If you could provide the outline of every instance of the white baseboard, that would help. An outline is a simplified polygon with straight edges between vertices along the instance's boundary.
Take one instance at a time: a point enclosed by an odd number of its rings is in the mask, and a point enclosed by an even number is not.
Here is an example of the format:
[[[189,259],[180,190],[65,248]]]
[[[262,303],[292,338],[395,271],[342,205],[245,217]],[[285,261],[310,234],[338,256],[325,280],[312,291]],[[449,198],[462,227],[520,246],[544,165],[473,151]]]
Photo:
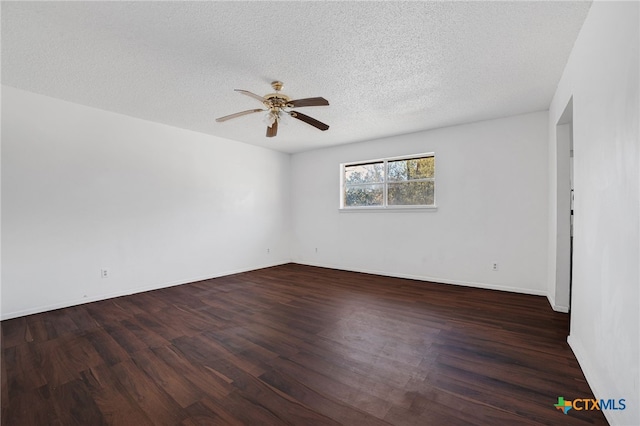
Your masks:
[[[171,287],[184,284],[246,272],[291,263],[288,259],[280,262],[233,270],[226,271],[206,276],[194,277],[187,279],[134,288],[95,296],[63,301],[48,305],[34,307],[22,310],[10,312],[2,312],[0,315],[0,320],[5,320],[28,315],[89,303],[154,290]]]
[[[447,279],[436,277],[423,276],[367,269],[353,268],[337,265],[299,261],[284,260],[274,263],[239,269],[226,271],[207,276],[193,277],[188,279],[135,288],[111,293],[107,293],[91,297],[72,300],[63,301],[48,305],[35,307],[27,309],[0,314],[0,320],[4,320],[49,311],[128,295],[190,283],[249,271],[291,263],[356,272],[385,276],[410,279],[478,288],[503,291],[542,296],[547,296],[553,309],[560,312],[568,312],[568,308],[555,306],[551,299],[545,291],[484,283]]]
[[[384,271],[355,268],[349,268],[344,266],[322,263],[318,263],[295,260],[291,262],[303,265],[312,266],[370,274],[390,277],[411,279],[416,280],[447,284],[452,284],[470,287],[526,294],[541,296],[548,296],[546,291],[533,289],[529,289],[491,284],[485,283],[454,280],[437,277],[422,276],[410,274],[396,273]]]
[[[569,335],[567,341],[574,354],[591,389],[596,399],[608,399],[614,396],[611,391],[607,391],[608,387],[605,380],[598,372],[598,370],[591,361],[588,353],[580,343],[580,342],[571,335]],[[630,406],[629,401],[632,397],[635,401],[638,395],[629,395],[627,401],[627,411],[605,410],[601,410],[610,425],[631,426],[637,426],[640,422],[640,416],[634,419],[628,418],[633,415],[629,410]]]
[[[558,305],[555,303],[555,299],[550,295],[552,294],[547,294],[547,298],[551,306],[554,311],[563,313],[567,313],[569,312],[569,308],[568,306]]]

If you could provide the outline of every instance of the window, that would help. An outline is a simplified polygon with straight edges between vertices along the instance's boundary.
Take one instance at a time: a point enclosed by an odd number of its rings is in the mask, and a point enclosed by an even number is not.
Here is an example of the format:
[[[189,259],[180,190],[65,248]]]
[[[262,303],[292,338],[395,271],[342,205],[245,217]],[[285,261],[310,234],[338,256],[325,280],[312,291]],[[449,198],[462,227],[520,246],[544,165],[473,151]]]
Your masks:
[[[399,158],[394,158],[363,162],[345,164],[341,165],[341,208],[345,209],[358,208],[392,208],[415,207],[435,207],[435,155],[431,153]]]

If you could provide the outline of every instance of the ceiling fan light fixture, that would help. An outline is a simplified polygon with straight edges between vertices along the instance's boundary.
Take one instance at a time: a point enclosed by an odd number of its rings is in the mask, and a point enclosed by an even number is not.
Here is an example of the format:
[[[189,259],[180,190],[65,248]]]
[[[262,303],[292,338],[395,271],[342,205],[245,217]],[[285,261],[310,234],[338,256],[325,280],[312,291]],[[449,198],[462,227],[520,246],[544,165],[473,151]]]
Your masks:
[[[290,121],[288,112],[284,110],[280,110],[279,112],[278,119],[279,123],[285,125],[287,125]]]
[[[288,121],[289,112],[283,109],[279,108],[280,109],[274,109],[269,111],[265,114],[263,118],[263,122],[268,126],[272,126],[275,121],[277,121],[281,124],[288,124],[289,120]]]
[[[263,122],[268,126],[271,127],[275,121],[277,121],[279,117],[277,113],[273,111],[269,111],[265,114]]]

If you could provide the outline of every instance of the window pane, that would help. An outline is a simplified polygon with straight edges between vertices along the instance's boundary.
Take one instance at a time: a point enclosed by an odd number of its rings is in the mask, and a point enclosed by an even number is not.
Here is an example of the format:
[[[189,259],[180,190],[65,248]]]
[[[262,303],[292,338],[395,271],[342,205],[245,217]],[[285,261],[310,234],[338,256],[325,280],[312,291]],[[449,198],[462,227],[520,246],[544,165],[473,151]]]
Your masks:
[[[388,187],[388,205],[434,205],[434,181],[410,182],[390,183]]]
[[[388,181],[405,181],[414,179],[433,178],[435,170],[435,162],[433,156],[420,158],[392,161],[388,161]]]
[[[366,186],[347,187],[345,193],[345,201],[344,203],[345,207],[366,206],[379,206],[383,205],[383,185],[364,185]]]
[[[374,163],[357,165],[345,166],[345,182],[348,184],[375,183],[383,182],[384,174],[384,166],[382,162]]]

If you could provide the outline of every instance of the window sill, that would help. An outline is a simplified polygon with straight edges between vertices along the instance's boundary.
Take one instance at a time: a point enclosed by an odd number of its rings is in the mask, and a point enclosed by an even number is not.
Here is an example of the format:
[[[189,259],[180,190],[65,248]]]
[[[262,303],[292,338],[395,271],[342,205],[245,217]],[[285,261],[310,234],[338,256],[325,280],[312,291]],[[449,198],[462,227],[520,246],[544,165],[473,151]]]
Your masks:
[[[434,212],[438,210],[437,206],[407,206],[379,207],[359,207],[339,208],[339,212],[342,213],[370,212],[410,212],[425,211]]]

